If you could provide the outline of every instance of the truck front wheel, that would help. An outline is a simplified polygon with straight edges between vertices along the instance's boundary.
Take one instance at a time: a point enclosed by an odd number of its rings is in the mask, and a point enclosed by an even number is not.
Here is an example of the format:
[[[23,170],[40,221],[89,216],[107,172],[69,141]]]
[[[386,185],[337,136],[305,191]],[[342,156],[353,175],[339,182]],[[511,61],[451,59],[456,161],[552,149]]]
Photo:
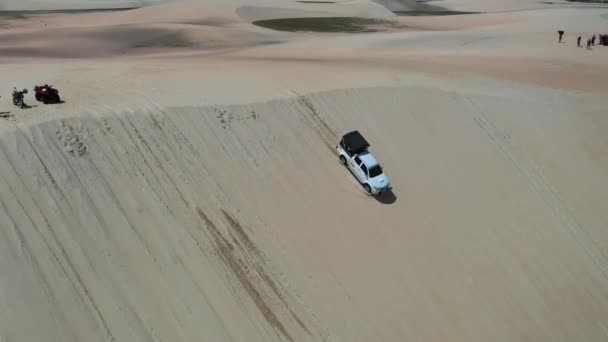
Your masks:
[[[371,193],[371,188],[369,184],[365,184],[364,187],[365,190],[369,193]]]
[[[347,160],[346,159],[342,154],[339,158],[341,164],[346,165]]]

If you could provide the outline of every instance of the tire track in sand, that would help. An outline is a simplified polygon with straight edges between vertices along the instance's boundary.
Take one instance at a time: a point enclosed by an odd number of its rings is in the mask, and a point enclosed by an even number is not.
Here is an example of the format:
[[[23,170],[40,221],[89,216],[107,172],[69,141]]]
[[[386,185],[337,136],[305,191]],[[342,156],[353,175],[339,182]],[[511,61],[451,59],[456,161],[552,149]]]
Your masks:
[[[290,306],[286,295],[278,284],[269,273],[262,253],[249,236],[238,220],[225,210],[221,209],[221,213],[227,224],[228,230],[224,235],[218,227],[201,208],[196,208],[198,216],[202,221],[221,260],[228,268],[244,289],[264,318],[280,338],[293,342],[294,338],[290,332],[290,326],[301,328],[307,335],[314,336],[309,328]]]
[[[481,107],[471,99],[467,98],[477,115],[473,116],[473,119],[476,124],[488,137],[505,157],[509,160],[561,222],[561,227],[571,236],[587,255],[598,267],[601,270],[603,277],[608,278],[608,256],[604,254],[598,245],[584,228],[580,224],[556,189],[543,174],[541,170],[526,154],[521,148],[513,144],[511,136],[500,129],[494,123],[485,113]],[[592,246],[595,248],[588,248],[585,246]]]
[[[334,149],[339,140],[339,136],[334,128],[330,127],[326,120],[322,118],[319,111],[307,96],[302,95],[292,90],[290,92],[296,95],[298,102],[302,108],[302,114],[303,114],[332,153],[336,153]]]

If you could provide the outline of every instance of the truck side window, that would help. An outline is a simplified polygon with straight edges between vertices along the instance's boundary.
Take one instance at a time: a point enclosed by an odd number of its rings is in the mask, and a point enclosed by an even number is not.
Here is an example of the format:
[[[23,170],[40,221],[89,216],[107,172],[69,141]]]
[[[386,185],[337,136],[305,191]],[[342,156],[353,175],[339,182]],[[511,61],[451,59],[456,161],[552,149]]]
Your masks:
[[[363,164],[361,166],[362,171],[367,175],[368,173],[367,167]]]
[[[361,161],[359,157],[357,155],[354,159],[354,160],[357,165],[361,164]]]

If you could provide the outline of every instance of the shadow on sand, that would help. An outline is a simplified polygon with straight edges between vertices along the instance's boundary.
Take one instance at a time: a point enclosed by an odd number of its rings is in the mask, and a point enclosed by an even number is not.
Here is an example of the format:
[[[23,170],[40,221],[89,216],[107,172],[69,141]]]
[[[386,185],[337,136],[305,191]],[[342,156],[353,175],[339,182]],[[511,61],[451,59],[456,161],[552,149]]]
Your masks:
[[[51,105],[62,104],[66,102],[62,99],[62,100],[57,101],[59,102],[50,102],[44,105]]]
[[[396,202],[397,198],[395,194],[393,193],[392,189],[389,189],[389,190],[380,195],[376,196],[373,196],[375,200],[383,204],[393,204]]]

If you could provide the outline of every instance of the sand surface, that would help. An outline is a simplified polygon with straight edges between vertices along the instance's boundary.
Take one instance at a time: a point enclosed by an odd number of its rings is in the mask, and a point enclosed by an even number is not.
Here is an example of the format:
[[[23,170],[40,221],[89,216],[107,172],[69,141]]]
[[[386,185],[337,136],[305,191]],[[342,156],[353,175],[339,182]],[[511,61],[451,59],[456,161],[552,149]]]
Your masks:
[[[608,134],[608,47],[576,48],[576,36],[586,39],[607,29],[608,6],[557,1],[551,4],[519,0],[447,0],[427,3],[453,10],[483,12],[471,15],[411,17],[392,14],[419,5],[411,1],[344,1],[313,3],[273,0],[204,0],[187,2],[50,0],[7,0],[0,9],[7,11],[144,7],[128,11],[24,13],[0,16],[0,341],[536,341],[608,341]],[[354,129],[362,131],[391,180],[393,191],[377,198],[368,195],[336,158],[334,147],[342,134]],[[318,16],[355,16],[393,20],[397,25],[366,34],[282,32],[251,25],[252,20]],[[34,84],[56,84],[65,102],[47,106],[33,99]],[[25,110],[11,105],[11,88],[28,88]],[[556,42],[558,29],[567,31],[563,43]]]

